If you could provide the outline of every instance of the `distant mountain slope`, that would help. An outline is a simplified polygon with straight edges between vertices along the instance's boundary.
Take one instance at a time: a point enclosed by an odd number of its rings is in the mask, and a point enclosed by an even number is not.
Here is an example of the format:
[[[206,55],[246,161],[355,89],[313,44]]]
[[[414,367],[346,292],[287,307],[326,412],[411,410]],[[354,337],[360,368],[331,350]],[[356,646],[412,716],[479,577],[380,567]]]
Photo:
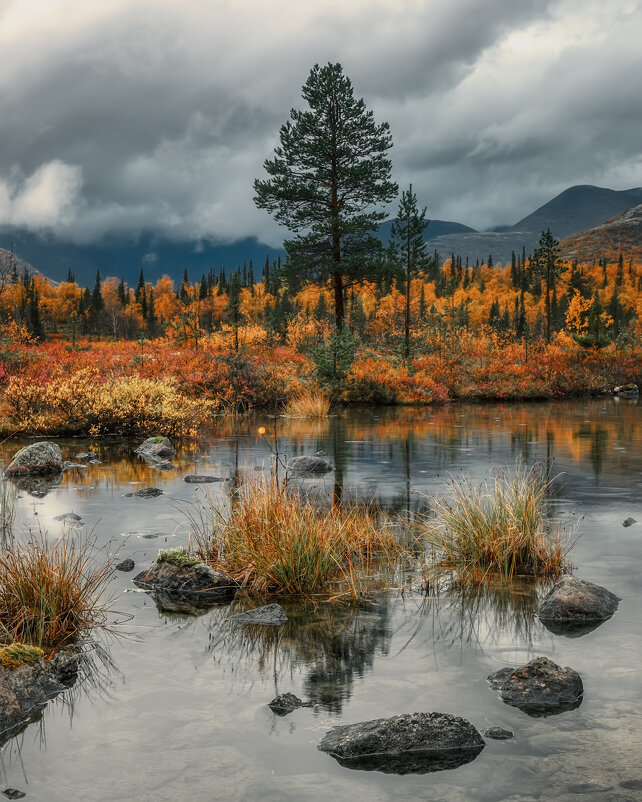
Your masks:
[[[566,190],[511,227],[512,231],[529,231],[539,233],[549,227],[556,239],[563,239],[575,233],[598,226],[606,220],[615,217],[630,208],[642,203],[642,188],[619,191],[588,185],[577,185]]]
[[[563,256],[568,259],[576,259],[580,262],[595,262],[599,259],[605,257],[614,262],[622,251],[628,258],[642,260],[642,204],[627,210],[622,214],[616,216],[599,225],[564,239],[559,245]]]
[[[451,221],[431,220],[425,231],[425,240],[429,241],[435,238],[446,235],[469,233],[475,233],[476,230],[461,223]],[[389,241],[391,234],[393,220],[387,220],[380,225],[378,234],[385,244]]]
[[[31,276],[40,275],[41,271],[36,268],[30,263],[8,250],[0,248],[0,281],[6,277],[12,275],[14,266],[16,272],[19,277],[24,275],[25,271]],[[50,282],[53,280],[47,277]]]
[[[618,191],[587,185],[577,185],[566,190],[511,227],[498,226],[499,230],[472,234],[453,234],[433,239],[430,244],[445,258],[454,253],[474,264],[477,259],[486,261],[491,253],[495,263],[507,264],[510,260],[512,252],[521,253],[523,246],[530,255],[537,245],[541,232],[549,228],[558,240],[599,225],[604,221],[642,203],[642,188]]]

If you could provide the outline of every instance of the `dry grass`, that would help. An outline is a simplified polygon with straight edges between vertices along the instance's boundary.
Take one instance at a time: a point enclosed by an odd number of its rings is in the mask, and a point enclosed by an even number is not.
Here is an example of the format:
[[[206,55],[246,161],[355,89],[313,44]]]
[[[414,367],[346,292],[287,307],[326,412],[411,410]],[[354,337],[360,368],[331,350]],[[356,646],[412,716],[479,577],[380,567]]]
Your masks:
[[[440,566],[458,570],[463,581],[481,581],[488,575],[499,575],[509,580],[518,575],[543,576],[558,576],[565,567],[565,556],[570,545],[560,526],[548,520],[546,513],[546,499],[552,484],[535,473],[519,467],[512,477],[497,475],[487,480],[480,486],[472,485],[466,477],[457,482],[451,478],[452,500],[437,499],[433,500],[434,518],[424,520],[421,535],[422,539],[442,554]]]
[[[315,418],[324,418],[328,416],[331,404],[330,399],[320,390],[302,394],[290,398],[287,402],[285,410],[285,414],[292,417]]]
[[[86,542],[71,545],[63,538],[50,545],[43,538],[25,545],[14,544],[0,552],[0,638],[6,642],[17,642],[46,647],[59,647],[75,640],[82,631],[97,625],[104,607],[101,603],[110,569],[108,565],[97,567],[93,565],[90,545]]]
[[[374,576],[380,578],[385,567],[393,565],[399,552],[399,547],[386,524],[382,522],[372,509],[356,505],[348,509],[322,509],[312,501],[285,487],[279,487],[274,480],[254,480],[241,487],[226,514],[211,503],[208,513],[196,529],[200,556],[250,589],[260,592],[305,595],[333,591],[340,595],[347,594],[357,596],[364,591],[366,583]]]

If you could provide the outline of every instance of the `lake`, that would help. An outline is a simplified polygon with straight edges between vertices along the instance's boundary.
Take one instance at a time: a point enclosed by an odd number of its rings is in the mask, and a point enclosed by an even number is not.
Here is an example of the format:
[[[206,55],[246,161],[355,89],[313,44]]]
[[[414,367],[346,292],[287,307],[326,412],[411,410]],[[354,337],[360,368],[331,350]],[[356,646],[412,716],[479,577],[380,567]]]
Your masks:
[[[581,638],[553,636],[534,615],[541,587],[518,582],[509,590],[460,591],[427,597],[417,586],[390,591],[359,603],[284,604],[290,618],[283,627],[262,629],[229,623],[230,613],[260,604],[242,599],[195,616],[160,612],[147,594],[135,591],[130,573],[114,572],[109,591],[114,598],[107,631],[98,635],[92,668],[81,682],[49,704],[42,717],[2,747],[2,782],[37,800],[307,800],[520,800],[632,800],[642,798],[642,406],[635,400],[609,398],[558,403],[341,410],[322,422],[266,417],[224,420],[197,444],[178,451],[171,471],[158,471],[132,452],[139,441],[60,440],[65,459],[92,448],[101,463],[67,471],[58,485],[15,489],[17,525],[56,539],[65,525],[53,519],[70,511],[82,516],[83,525],[66,536],[93,538],[100,558],[134,559],[137,571],[149,566],[160,548],[184,544],[190,536],[186,508],[207,494],[224,506],[231,486],[270,467],[276,443],[283,458],[324,452],[335,471],[303,484],[325,504],[356,497],[372,500],[408,519],[429,510],[431,494],[446,493],[449,473],[482,481],[489,471],[536,463],[554,480],[549,509],[580,534],[570,554],[576,576],[607,587],[623,599],[613,618]],[[457,769],[421,775],[397,775],[346,769],[316,747],[332,726],[416,711],[436,711],[463,716],[480,729],[499,725],[513,730],[514,739],[490,741],[475,760]],[[485,678],[498,667],[520,665],[541,654],[581,673],[585,697],[577,710],[536,719],[502,703]],[[275,695],[289,691],[316,703],[280,719],[266,705]],[[226,481],[208,485],[187,485],[184,475],[210,474]],[[125,496],[149,485],[164,490],[156,499]],[[24,441],[17,439],[0,446],[3,464]],[[641,522],[623,527],[629,516]]]

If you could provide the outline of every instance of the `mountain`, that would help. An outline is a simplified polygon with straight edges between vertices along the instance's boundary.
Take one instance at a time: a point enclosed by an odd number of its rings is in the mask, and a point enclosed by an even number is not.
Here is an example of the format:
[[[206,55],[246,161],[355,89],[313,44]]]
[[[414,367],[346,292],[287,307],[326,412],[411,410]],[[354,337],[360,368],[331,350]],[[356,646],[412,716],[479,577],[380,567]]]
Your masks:
[[[430,241],[435,238],[448,235],[470,233],[476,233],[476,230],[461,223],[449,221],[435,220],[431,220],[425,231],[424,236],[425,240]],[[387,220],[380,225],[378,233],[384,244],[388,243],[390,239],[393,220]]]
[[[6,277],[10,277],[14,270],[14,267],[18,276],[22,276],[25,272],[30,276],[41,275],[41,271],[36,268],[31,264],[10,251],[0,248],[0,284]],[[54,284],[59,283],[47,277],[47,280]]]
[[[97,270],[103,279],[107,276],[124,277],[130,286],[136,284],[142,267],[146,280],[154,282],[165,273],[177,281],[187,269],[190,281],[200,280],[202,274],[214,269],[217,273],[223,268],[230,271],[252,260],[255,274],[258,281],[267,255],[272,262],[285,251],[272,248],[254,238],[248,238],[229,244],[219,244],[208,241],[174,242],[144,233],[136,240],[109,238],[93,244],[80,245],[51,238],[45,239],[28,232],[12,230],[0,233],[0,245],[8,249],[15,245],[14,252],[20,258],[37,266],[39,270],[56,281],[65,281],[70,269],[79,285],[93,286]]]
[[[560,249],[563,256],[570,260],[575,259],[579,262],[595,262],[601,258],[606,257],[611,261],[617,260],[620,252],[626,254],[628,258],[642,260],[642,204],[631,208],[599,225],[564,239],[560,244]]]
[[[429,243],[445,258],[454,252],[474,264],[477,259],[486,261],[491,253],[495,262],[505,264],[510,262],[512,252],[519,254],[524,246],[528,255],[535,249],[542,231],[550,228],[554,236],[559,240],[581,231],[592,228],[642,202],[642,188],[618,191],[587,185],[577,185],[566,190],[509,228],[502,226],[493,231],[462,234],[453,234],[436,238]]]

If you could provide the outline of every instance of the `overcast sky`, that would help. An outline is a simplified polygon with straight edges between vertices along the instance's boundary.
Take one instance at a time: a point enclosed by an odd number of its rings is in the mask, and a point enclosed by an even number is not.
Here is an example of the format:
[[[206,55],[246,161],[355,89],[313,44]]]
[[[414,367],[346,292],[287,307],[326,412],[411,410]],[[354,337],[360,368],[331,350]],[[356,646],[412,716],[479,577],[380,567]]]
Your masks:
[[[340,62],[377,121],[389,121],[393,138],[393,175],[403,189],[410,181],[431,218],[460,221],[477,228],[513,223],[570,185],[589,183],[621,190],[642,184],[642,0],[280,0],[0,0],[0,225],[17,225],[86,242],[108,234],[153,230],[173,238],[234,240],[251,234],[278,246],[283,236],[266,212],[257,210],[252,203],[252,180],[263,175],[262,162],[272,154],[279,128],[293,107],[302,108],[301,87],[314,63]]]

